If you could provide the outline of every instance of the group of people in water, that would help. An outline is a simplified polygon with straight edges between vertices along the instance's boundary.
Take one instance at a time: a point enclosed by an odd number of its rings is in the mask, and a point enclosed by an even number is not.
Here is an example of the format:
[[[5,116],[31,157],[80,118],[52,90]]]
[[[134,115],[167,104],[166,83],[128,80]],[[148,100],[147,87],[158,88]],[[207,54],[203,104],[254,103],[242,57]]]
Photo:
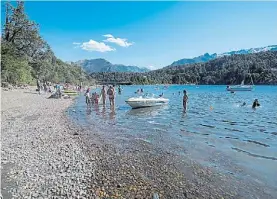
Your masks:
[[[106,103],[107,95],[110,103],[110,106],[114,106],[115,104],[115,97],[116,95],[115,86],[109,86],[107,90],[106,91],[106,86],[103,85],[99,97],[99,94],[95,92],[90,96],[90,88],[87,89],[85,94],[86,98],[86,101],[87,105],[94,104],[98,104],[99,102],[100,97],[104,106]],[[183,90],[183,101],[182,99],[183,109],[185,113],[187,110],[188,98],[187,91],[185,90]],[[255,109],[260,106],[258,99],[255,99],[252,105],[252,108]],[[142,94],[144,92],[142,88],[140,89],[139,89],[134,93],[138,94]],[[118,93],[121,94],[122,90],[122,89],[119,85],[118,89]],[[246,102],[245,102],[240,106],[246,106]],[[161,97],[163,97],[163,92],[162,94],[158,96]],[[179,96],[181,93],[181,91],[179,91]]]
[[[92,95],[90,95],[90,88],[87,89],[85,93],[86,100],[86,104],[88,105],[93,104],[98,104],[100,99],[104,106],[106,103],[107,95],[111,106],[114,106],[115,104],[115,94],[116,96],[115,86],[109,86],[106,92],[106,88],[105,85],[103,85],[100,93],[100,97],[99,94],[96,92],[92,93]],[[118,92],[120,95],[122,91],[122,90],[120,86],[119,85]]]
[[[252,105],[252,108],[255,109],[260,106],[260,104],[258,100],[259,99],[255,99]],[[244,103],[240,106],[246,106],[246,102],[242,102]]]

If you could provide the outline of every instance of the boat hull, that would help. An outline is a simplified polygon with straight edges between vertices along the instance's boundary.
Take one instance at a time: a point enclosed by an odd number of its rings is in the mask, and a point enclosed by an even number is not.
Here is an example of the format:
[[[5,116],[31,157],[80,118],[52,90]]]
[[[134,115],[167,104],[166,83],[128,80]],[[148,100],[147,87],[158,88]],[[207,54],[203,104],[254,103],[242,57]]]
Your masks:
[[[244,86],[246,87],[230,87],[225,90],[233,92],[236,91],[252,91],[253,89],[253,87],[249,86],[250,87]]]
[[[167,99],[160,99],[155,100],[130,100],[124,101],[129,105],[134,109],[139,108],[151,107],[158,106],[159,106],[167,104],[169,100]]]

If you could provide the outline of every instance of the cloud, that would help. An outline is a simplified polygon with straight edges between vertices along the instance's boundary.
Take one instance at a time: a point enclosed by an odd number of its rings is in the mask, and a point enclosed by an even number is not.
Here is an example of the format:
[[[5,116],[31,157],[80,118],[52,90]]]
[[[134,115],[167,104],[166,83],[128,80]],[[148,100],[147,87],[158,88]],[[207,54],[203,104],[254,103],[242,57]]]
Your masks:
[[[77,46],[75,47],[79,47],[83,49],[83,50],[90,51],[104,52],[115,51],[116,49],[109,46],[102,42],[98,42],[93,40],[90,40],[87,42],[80,43],[76,42],[72,43]]]
[[[102,41],[107,42],[114,43],[122,47],[128,47],[134,44],[133,42],[128,42],[127,39],[121,38],[115,38],[113,35],[109,34],[105,34],[107,35],[102,35],[108,39]]]

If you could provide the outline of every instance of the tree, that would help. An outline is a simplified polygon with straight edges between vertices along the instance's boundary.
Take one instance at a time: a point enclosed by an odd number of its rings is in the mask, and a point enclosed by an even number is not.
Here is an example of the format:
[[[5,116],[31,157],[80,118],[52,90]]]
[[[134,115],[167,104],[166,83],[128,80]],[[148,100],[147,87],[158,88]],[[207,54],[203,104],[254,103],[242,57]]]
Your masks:
[[[43,81],[66,82],[73,83],[83,81],[83,82],[88,80],[87,76],[83,70],[79,67],[74,65],[64,63],[63,61],[57,59],[47,42],[43,40],[39,34],[38,24],[30,20],[26,14],[24,8],[24,1],[18,1],[15,8],[10,2],[6,2],[6,15],[4,29],[2,32],[1,47],[2,45],[1,52],[2,57],[1,64],[2,80],[12,83],[22,82],[29,83],[34,79],[38,78]]]

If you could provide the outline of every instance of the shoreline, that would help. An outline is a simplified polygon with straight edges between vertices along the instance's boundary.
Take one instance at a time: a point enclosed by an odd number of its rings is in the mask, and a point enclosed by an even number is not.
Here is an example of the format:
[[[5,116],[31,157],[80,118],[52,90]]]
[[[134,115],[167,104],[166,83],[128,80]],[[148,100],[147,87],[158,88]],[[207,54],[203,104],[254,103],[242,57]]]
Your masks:
[[[198,164],[187,158],[181,158],[177,155],[154,147],[150,144],[141,140],[137,140],[129,143],[130,147],[126,150],[117,147],[104,138],[95,128],[87,129],[76,124],[67,117],[67,111],[69,107],[74,105],[74,100],[62,99],[47,99],[45,95],[39,95],[35,92],[23,93],[28,90],[2,91],[2,193],[4,198],[21,198],[25,196],[31,196],[35,198],[64,198],[81,196],[85,198],[155,198],[193,198],[274,198],[259,187],[249,186],[237,181],[230,176],[215,172]]]

